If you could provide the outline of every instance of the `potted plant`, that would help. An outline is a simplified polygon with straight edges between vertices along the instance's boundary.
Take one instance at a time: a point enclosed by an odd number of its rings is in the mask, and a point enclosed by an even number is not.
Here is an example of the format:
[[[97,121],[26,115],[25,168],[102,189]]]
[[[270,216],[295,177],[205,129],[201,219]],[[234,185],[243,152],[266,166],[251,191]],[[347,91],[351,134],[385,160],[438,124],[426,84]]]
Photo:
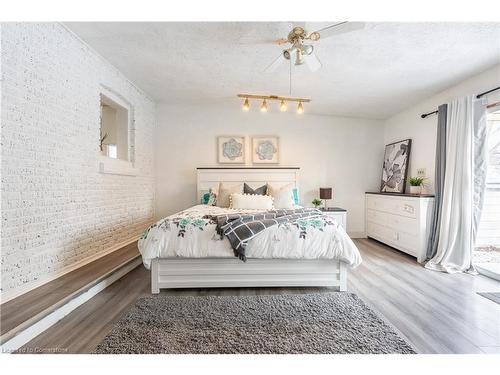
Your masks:
[[[410,177],[408,180],[408,181],[410,185],[410,194],[421,194],[422,188],[424,185],[424,178],[422,177]]]
[[[317,208],[321,205],[322,201],[320,199],[316,198],[311,202],[313,204],[315,208]]]

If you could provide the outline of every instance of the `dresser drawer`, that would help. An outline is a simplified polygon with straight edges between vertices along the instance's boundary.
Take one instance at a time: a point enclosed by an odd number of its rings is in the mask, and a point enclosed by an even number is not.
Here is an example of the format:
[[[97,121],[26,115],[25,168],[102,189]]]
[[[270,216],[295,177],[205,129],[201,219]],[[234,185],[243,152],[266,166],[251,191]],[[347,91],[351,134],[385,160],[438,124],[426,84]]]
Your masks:
[[[396,248],[414,256],[418,256],[418,236],[402,232],[395,229],[391,228],[369,221],[367,221],[367,235]]]
[[[393,229],[413,235],[418,235],[419,229],[418,224],[418,220],[415,218],[411,218],[398,215],[395,215],[381,211],[376,211],[369,208],[366,213],[367,217],[367,220]]]
[[[367,195],[366,204],[368,209],[390,213],[407,217],[414,218],[418,218],[418,201],[413,200],[409,199],[403,199],[399,198],[395,199],[391,197],[384,197],[372,195]]]
[[[397,231],[387,227],[374,222],[368,221],[367,224],[367,235],[385,241],[389,241],[394,244],[397,240]]]

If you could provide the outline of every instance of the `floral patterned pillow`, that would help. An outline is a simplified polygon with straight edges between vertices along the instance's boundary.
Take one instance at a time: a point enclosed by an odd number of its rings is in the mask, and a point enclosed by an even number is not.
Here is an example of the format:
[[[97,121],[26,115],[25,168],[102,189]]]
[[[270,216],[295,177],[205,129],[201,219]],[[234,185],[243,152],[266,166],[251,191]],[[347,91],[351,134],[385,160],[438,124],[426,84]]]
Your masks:
[[[202,198],[202,202],[201,203],[206,205],[215,206],[216,204],[216,199],[217,195],[215,191],[214,192],[212,188],[210,188],[208,193],[205,193]]]

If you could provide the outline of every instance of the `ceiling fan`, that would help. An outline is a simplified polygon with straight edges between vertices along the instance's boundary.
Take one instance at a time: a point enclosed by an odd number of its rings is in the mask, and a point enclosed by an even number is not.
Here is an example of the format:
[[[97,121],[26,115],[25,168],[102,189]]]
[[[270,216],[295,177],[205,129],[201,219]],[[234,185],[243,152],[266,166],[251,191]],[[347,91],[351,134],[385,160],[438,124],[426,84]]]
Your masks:
[[[288,44],[292,45],[288,48],[284,49],[280,54],[270,65],[266,67],[265,72],[271,72],[275,70],[286,61],[293,62],[294,65],[301,65],[305,62],[311,71],[315,71],[321,68],[322,64],[314,52],[314,46],[307,41],[316,42],[319,40],[327,38],[331,36],[359,30],[364,28],[365,24],[361,22],[346,22],[338,22],[329,24],[310,33],[308,30],[315,29],[314,24],[298,23],[293,23],[293,27],[286,38],[280,39],[274,42],[279,45]]]

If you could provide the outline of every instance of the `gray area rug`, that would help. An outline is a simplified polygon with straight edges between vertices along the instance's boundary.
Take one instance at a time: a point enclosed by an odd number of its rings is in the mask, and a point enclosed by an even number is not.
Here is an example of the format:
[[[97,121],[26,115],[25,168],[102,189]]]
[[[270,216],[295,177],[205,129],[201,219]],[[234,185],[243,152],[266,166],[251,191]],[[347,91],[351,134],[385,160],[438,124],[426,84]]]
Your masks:
[[[134,308],[130,311],[115,325],[110,333],[96,348],[95,353],[182,353],[186,354],[247,353],[267,354],[284,353],[414,353],[413,348],[361,300],[355,294],[343,293],[305,294],[249,296],[154,296],[138,299]]]
[[[476,293],[498,304],[500,304],[500,292],[478,292]]]

